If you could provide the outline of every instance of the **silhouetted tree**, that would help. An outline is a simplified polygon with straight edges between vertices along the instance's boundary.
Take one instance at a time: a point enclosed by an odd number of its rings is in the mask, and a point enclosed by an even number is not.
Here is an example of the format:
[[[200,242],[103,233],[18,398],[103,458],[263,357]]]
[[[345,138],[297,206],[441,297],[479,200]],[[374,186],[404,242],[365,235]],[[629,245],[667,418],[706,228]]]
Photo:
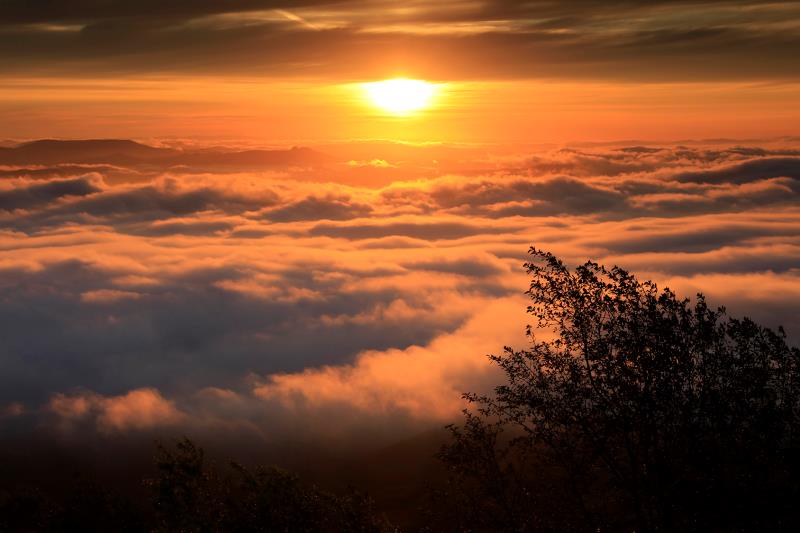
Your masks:
[[[572,271],[551,254],[532,248],[527,270],[532,275],[529,312],[536,318],[535,327],[529,327],[530,347],[490,357],[504,372],[507,380],[489,396],[465,395],[478,409],[468,413],[464,427],[452,427],[453,441],[439,454],[454,474],[451,498],[464,499],[463,514],[475,517],[471,530],[538,531],[544,530],[629,531],[738,531],[799,530],[797,511],[800,395],[800,350],[788,346],[782,328],[775,332],[746,319],[727,318],[724,308],[710,309],[701,294],[693,303],[617,267],[608,269],[590,261]],[[553,506],[553,494],[571,505],[571,510]]]
[[[175,443],[174,451],[158,443],[156,456],[154,461],[157,473],[156,477],[145,481],[152,491],[152,503],[158,518],[158,531],[191,532],[219,531],[226,518],[226,502],[229,498],[229,484],[223,482],[215,470],[206,464],[204,451],[186,438]]]

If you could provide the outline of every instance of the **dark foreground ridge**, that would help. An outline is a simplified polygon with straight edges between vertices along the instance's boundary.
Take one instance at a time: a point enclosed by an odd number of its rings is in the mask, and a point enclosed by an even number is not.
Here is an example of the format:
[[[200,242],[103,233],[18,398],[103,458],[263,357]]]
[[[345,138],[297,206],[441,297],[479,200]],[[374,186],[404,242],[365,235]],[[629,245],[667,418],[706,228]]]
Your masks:
[[[470,406],[461,425],[450,425],[451,438],[437,455],[446,472],[418,482],[423,503],[388,515],[370,497],[356,490],[330,492],[275,467],[215,466],[198,446],[186,439],[158,448],[153,468],[138,478],[139,497],[123,486],[107,488],[83,478],[61,491],[43,491],[5,478],[0,496],[0,531],[307,532],[366,532],[403,531],[482,532],[683,532],[797,531],[800,527],[796,506],[800,484],[800,350],[789,346],[782,328],[775,332],[748,319],[730,319],[722,308],[711,309],[702,295],[690,302],[616,267],[609,269],[590,261],[572,271],[550,253],[532,249],[529,313],[534,317],[528,348],[489,357],[505,373],[505,380],[489,395],[466,394]]]

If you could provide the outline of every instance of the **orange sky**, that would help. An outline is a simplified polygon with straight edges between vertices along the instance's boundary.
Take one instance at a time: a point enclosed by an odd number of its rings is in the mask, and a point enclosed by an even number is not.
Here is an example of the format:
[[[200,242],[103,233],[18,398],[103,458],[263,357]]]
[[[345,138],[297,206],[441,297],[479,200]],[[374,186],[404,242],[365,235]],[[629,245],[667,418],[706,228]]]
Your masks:
[[[560,142],[578,140],[741,138],[763,138],[793,135],[800,120],[800,85],[793,83],[741,82],[665,83],[629,83],[521,80],[507,81],[455,81],[443,83],[430,108],[399,117],[375,107],[358,83],[259,80],[222,80],[215,78],[177,78],[167,79],[79,80],[8,80],[0,89],[0,111],[7,136],[20,139],[48,137],[83,138],[98,137],[244,139],[264,143],[376,138],[416,141],[500,142]]]
[[[669,139],[729,137],[756,138],[794,135],[800,112],[800,79],[794,55],[798,46],[798,3],[722,0],[532,2],[446,0],[442,2],[236,0],[232,2],[169,2],[107,3],[90,0],[49,2],[47,11],[17,0],[0,5],[0,115],[4,138],[95,137],[246,139],[259,143],[376,138],[416,141],[561,142],[566,140]],[[431,80],[445,85],[432,107],[409,117],[388,116],[371,106],[357,84],[398,76]]]

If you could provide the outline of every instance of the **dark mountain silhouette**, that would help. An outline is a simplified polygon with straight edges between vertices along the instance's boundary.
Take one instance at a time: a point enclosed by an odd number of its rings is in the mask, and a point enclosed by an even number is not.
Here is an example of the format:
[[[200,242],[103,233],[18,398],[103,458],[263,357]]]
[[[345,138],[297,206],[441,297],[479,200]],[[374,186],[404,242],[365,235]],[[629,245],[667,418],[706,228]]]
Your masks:
[[[330,156],[306,147],[272,150],[251,150],[237,151],[218,147],[197,149],[176,149],[151,146],[130,140],[106,139],[84,140],[53,140],[49,139],[29,142],[11,147],[0,147],[0,165],[18,165],[93,164],[105,164],[125,166],[175,167],[220,168],[252,168],[298,166],[317,166],[334,161]]]
[[[43,164],[78,163],[95,164],[99,163],[116,164],[167,158],[179,154],[176,150],[153,147],[130,140],[103,139],[97,140],[52,140],[48,139],[24,143],[17,146],[0,149],[0,164]]]

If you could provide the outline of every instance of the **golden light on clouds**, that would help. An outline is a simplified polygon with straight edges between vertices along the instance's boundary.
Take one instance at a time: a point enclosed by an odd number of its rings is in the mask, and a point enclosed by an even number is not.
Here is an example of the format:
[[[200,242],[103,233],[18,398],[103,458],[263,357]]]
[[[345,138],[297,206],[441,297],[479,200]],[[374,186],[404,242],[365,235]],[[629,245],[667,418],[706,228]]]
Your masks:
[[[420,80],[398,78],[363,84],[364,91],[373,105],[388,113],[399,115],[407,115],[426,108],[430,106],[439,89],[439,85]]]

